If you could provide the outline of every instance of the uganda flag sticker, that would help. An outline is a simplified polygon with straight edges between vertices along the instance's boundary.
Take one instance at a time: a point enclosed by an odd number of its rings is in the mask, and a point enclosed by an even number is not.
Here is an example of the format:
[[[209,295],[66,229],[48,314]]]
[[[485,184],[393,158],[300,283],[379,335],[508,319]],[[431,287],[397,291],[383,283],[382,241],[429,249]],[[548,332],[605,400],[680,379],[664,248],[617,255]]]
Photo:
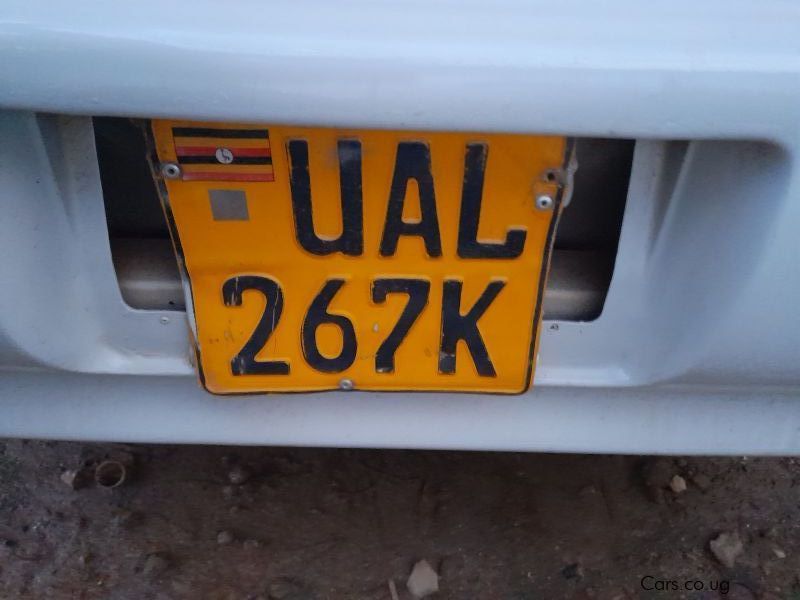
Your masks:
[[[242,129],[195,127],[175,127],[172,129],[177,159],[184,181],[202,180],[209,181],[246,181],[273,182],[274,177],[268,129]]]

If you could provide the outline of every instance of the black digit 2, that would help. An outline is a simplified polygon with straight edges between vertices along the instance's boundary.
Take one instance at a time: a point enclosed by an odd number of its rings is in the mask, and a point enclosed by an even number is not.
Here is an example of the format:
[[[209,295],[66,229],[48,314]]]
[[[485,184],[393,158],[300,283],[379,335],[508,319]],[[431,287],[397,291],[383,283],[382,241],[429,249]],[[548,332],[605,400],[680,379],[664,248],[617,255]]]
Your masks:
[[[350,367],[355,360],[357,348],[355,332],[352,322],[345,316],[328,313],[327,309],[334,296],[345,283],[345,279],[329,279],[310,305],[302,326],[301,337],[302,350],[306,361],[313,368],[321,372],[338,373]],[[316,332],[319,326],[326,323],[332,324],[340,329],[342,336],[342,347],[338,357],[327,357],[321,354],[318,348],[316,340]]]
[[[247,290],[259,291],[265,298],[266,302],[264,311],[252,335],[239,352],[231,360],[232,375],[289,375],[290,367],[288,362],[275,360],[265,361],[257,361],[255,357],[262,349],[278,324],[283,308],[283,293],[277,281],[264,277],[252,275],[234,276],[225,281],[222,288],[223,301],[225,305],[230,307],[242,305],[243,292]]]
[[[428,302],[430,287],[430,281],[418,279],[401,279],[378,279],[373,282],[372,289],[372,301],[378,303],[383,303],[389,293],[408,293],[409,299],[394,328],[380,346],[375,357],[375,368],[377,373],[394,373],[394,358],[397,349]]]

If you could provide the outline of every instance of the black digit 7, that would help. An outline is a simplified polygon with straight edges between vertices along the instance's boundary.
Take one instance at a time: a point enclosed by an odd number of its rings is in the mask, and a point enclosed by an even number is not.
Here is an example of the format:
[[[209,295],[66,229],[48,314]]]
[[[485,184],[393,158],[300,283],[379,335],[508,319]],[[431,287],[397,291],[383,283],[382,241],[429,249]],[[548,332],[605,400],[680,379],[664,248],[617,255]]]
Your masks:
[[[328,313],[327,309],[334,296],[345,283],[345,279],[330,279],[325,284],[322,289],[311,303],[303,323],[301,335],[302,349],[305,359],[310,366],[319,371],[329,373],[338,373],[350,367],[355,360],[357,348],[355,332],[352,322],[345,316]],[[326,323],[332,324],[340,329],[342,336],[342,347],[338,356],[330,358],[321,354],[318,348],[316,340],[316,332],[319,326]]]
[[[415,279],[378,279],[373,282],[372,289],[372,301],[378,303],[384,303],[388,293],[408,293],[409,299],[394,328],[378,349],[375,359],[375,368],[377,373],[394,373],[394,358],[397,349],[428,302],[430,287],[430,281]]]
[[[254,358],[262,349],[278,324],[283,308],[283,293],[278,283],[271,279],[265,277],[250,275],[232,277],[224,282],[222,289],[223,301],[225,305],[230,307],[242,305],[243,292],[247,290],[259,291],[265,298],[266,305],[263,313],[254,331],[239,353],[235,355],[231,361],[232,375],[289,375],[290,367],[288,362],[275,360],[265,361],[258,361]]]

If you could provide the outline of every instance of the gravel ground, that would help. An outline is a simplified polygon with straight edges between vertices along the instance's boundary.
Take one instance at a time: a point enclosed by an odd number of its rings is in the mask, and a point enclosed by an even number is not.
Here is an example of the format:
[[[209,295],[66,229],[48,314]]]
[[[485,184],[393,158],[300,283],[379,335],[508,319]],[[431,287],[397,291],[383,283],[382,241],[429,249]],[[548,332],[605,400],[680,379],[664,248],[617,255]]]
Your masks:
[[[409,586],[421,595],[439,586],[432,599],[532,599],[729,598],[800,599],[800,540],[798,533],[800,467],[791,458],[666,458],[441,452],[154,446],[0,441],[0,598],[66,598],[287,600],[352,599],[409,600],[408,578],[415,564],[423,560],[430,566],[428,576],[414,579]],[[95,481],[96,468],[107,459],[99,481],[107,486],[117,482],[122,464],[127,478],[111,490]]]

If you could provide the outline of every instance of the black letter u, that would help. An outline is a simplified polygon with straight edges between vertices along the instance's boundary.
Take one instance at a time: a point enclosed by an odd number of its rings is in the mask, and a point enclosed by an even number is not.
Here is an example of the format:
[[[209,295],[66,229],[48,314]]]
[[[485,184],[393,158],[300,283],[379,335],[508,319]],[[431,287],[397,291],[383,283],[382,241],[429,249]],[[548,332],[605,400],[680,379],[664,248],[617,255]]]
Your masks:
[[[301,246],[310,253],[317,255],[326,255],[339,251],[346,255],[355,256],[361,255],[363,251],[363,228],[361,146],[359,140],[338,140],[338,150],[343,232],[337,239],[329,240],[321,238],[315,233],[312,214],[308,146],[307,140],[289,140],[287,146],[290,163],[290,181],[296,237]]]

